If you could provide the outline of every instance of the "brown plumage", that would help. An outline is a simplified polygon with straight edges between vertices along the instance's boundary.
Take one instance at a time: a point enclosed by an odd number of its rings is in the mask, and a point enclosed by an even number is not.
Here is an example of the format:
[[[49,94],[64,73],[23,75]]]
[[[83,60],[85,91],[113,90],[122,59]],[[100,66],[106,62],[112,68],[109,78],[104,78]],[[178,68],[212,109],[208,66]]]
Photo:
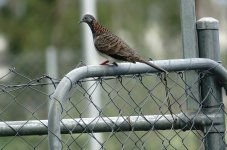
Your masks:
[[[92,32],[94,41],[94,44],[97,50],[100,54],[108,59],[108,63],[110,61],[116,65],[116,62],[122,61],[126,61],[134,63],[139,62],[144,63],[163,72],[166,72],[167,74],[167,71],[160,67],[148,61],[147,61],[137,54],[136,51],[129,47],[124,41],[114,34],[110,32],[107,28],[103,27],[92,15],[86,14],[86,16],[85,14],[80,22],[84,22],[88,24]]]

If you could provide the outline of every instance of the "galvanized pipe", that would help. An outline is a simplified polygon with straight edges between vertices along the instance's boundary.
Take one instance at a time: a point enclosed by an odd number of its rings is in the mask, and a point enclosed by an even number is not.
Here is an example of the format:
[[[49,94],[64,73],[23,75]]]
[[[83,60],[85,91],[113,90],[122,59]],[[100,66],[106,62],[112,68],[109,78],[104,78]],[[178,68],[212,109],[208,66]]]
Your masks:
[[[211,125],[219,125],[222,114],[216,113],[217,114],[212,113],[206,114],[200,114],[196,113],[182,113],[174,115],[174,121],[171,115],[156,115],[134,116],[108,117],[85,118],[81,119],[82,118],[68,119],[62,119],[60,124],[61,134],[82,133],[87,132],[85,133],[107,132],[132,131],[138,131],[161,130],[175,129],[190,130],[202,130],[204,126]],[[29,121],[12,121],[0,122],[0,136],[14,136],[19,135],[17,136],[36,135],[46,135],[48,132],[47,123],[48,125],[48,120],[31,120]]]
[[[197,38],[195,22],[196,24],[195,4],[195,0],[179,0],[181,23],[182,47],[183,45],[183,58],[187,59],[188,58],[198,58],[199,56],[198,48],[197,43]],[[198,103],[195,99],[199,99],[200,96],[198,91],[199,91],[199,83],[194,83],[195,76],[196,77],[198,77],[198,73],[196,71],[192,70],[187,72],[184,74],[185,81],[186,83],[185,88],[192,85],[193,83],[193,91],[196,91],[192,93],[186,93],[188,97],[187,102],[187,109],[190,110],[196,110],[199,108],[199,104]]]
[[[208,125],[204,127],[205,141],[205,149],[214,150],[225,150],[226,145],[225,142],[224,135],[225,137],[225,118],[222,95],[222,91],[221,86],[219,82],[219,78],[214,75],[216,74],[208,73],[201,81],[201,94],[203,109],[204,112],[220,112],[221,116],[219,125]],[[213,60],[217,62],[220,62],[220,57],[219,34],[219,24],[218,20],[215,19],[210,17],[205,17],[197,21],[198,42],[199,48],[199,56],[202,58],[208,58]]]

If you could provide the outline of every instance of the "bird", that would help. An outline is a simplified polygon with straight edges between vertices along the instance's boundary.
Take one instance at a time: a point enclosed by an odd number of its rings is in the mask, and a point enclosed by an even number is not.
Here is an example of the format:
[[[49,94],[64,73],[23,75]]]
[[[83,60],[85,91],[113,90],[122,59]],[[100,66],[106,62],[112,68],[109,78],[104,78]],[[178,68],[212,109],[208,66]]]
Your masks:
[[[82,18],[79,23],[88,23],[86,24],[90,27],[93,37],[94,45],[98,53],[106,59],[108,59],[99,65],[104,65],[110,62],[111,63],[117,66],[117,62],[123,62],[121,61],[134,63],[138,62],[146,64],[162,72],[168,73],[166,70],[146,60],[140,56],[140,55],[118,36],[114,34],[105,27],[98,22],[93,16],[89,14],[85,14]]]

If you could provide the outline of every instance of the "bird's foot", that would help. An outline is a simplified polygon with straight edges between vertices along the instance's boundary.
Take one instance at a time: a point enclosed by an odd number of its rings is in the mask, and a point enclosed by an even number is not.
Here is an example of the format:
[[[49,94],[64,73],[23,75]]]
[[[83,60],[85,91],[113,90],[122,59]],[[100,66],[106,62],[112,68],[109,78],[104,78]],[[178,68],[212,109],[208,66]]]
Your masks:
[[[111,63],[115,66],[117,66],[119,65],[115,62]]]
[[[108,62],[109,64],[109,60],[107,60],[103,62],[99,65],[109,65]],[[117,66],[119,65],[115,62],[113,62],[112,65]]]
[[[99,65],[105,65],[110,62],[109,61],[109,60],[107,60],[103,62]]]

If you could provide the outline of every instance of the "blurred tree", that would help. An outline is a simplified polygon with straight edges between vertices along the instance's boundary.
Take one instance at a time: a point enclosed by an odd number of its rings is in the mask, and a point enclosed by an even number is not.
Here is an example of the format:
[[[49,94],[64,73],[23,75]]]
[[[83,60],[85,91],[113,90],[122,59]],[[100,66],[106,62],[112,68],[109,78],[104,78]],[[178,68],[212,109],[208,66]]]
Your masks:
[[[79,33],[79,28],[76,23],[76,18],[79,18],[79,11],[75,12],[75,10],[79,10],[78,1],[68,0],[66,1],[48,0],[30,1],[24,0],[11,0],[0,8],[0,33],[2,33],[8,38],[9,42],[9,48],[11,52],[16,53],[24,51],[37,50],[41,51],[45,49],[50,43],[56,44],[61,47],[74,47],[79,49],[80,44],[80,40],[75,40],[75,33]],[[64,4],[67,9],[63,8]],[[59,38],[63,36],[65,38]]]

